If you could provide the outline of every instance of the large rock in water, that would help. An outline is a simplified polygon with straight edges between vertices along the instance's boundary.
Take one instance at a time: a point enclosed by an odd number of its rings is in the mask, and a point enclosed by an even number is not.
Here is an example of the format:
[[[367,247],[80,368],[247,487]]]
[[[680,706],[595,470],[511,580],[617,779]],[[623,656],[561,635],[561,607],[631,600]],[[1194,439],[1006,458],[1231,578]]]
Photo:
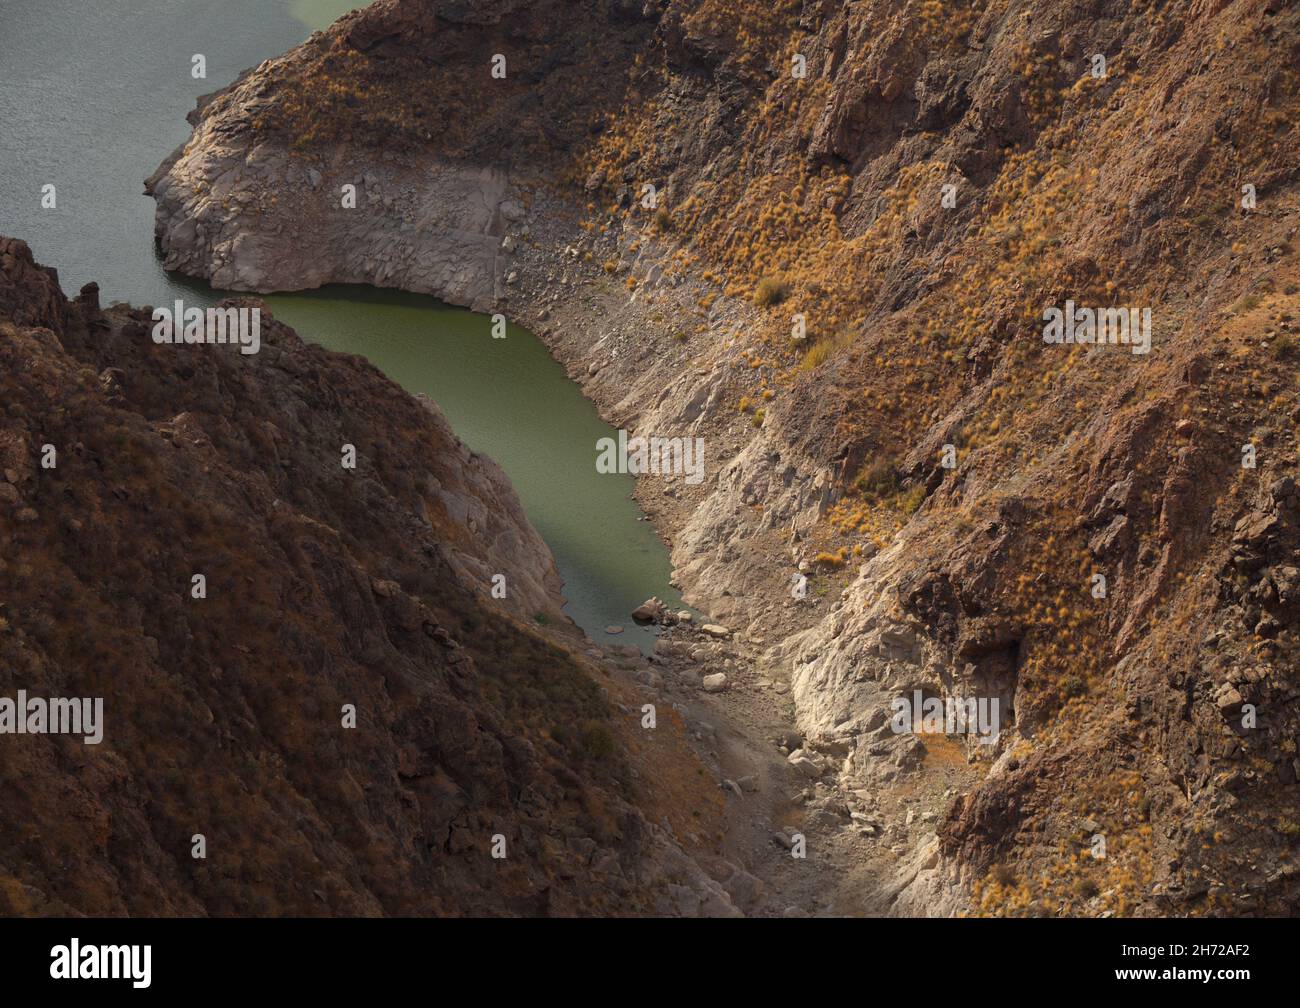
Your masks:
[[[643,622],[655,622],[663,620],[667,613],[667,608],[662,601],[656,597],[652,597],[632,611],[631,615],[633,619]]]

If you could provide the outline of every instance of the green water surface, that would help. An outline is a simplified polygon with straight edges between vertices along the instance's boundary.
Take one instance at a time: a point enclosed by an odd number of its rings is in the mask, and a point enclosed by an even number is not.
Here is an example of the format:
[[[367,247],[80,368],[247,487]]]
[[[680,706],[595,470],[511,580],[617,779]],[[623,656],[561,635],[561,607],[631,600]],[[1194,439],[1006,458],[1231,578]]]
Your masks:
[[[94,279],[106,304],[116,300],[142,304],[208,304],[218,296],[202,284],[163,271],[152,241],[153,201],[142,195],[142,182],[189,133],[185,117],[198,95],[221,88],[241,71],[290,48],[355,5],[337,0],[129,0],[98,4],[76,0],[0,0],[0,233],[26,239],[38,260],[57,267],[67,294]],[[501,463],[522,499],[526,512],[555,554],[572,618],[598,640],[610,623],[627,627],[619,641],[650,647],[651,633],[635,627],[627,613],[651,594],[677,605],[666,550],[631,498],[632,478],[595,472],[596,440],[612,432],[535,337],[514,327],[503,340],[492,340],[488,319],[423,297],[358,287],[333,287],[314,292],[267,297],[272,312],[306,338],[333,349],[364,355],[404,388],[433,397],[465,442]],[[199,52],[207,58],[207,79],[191,78],[191,56]],[[40,208],[41,186],[57,186],[57,209]]]

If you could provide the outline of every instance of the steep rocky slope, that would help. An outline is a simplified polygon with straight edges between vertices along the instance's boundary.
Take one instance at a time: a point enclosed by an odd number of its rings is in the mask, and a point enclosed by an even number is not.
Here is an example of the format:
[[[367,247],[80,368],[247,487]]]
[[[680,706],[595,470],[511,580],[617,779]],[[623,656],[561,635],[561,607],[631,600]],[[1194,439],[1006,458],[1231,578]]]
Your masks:
[[[727,897],[638,806],[657,802],[626,746],[637,720],[602,666],[574,656],[565,636],[539,637],[535,615],[561,626],[553,561],[497,467],[458,442],[433,404],[413,399],[363,361],[310,346],[266,314],[257,355],[226,346],[155,345],[150,308],[100,307],[93,284],[67,303],[53,271],[36,265],[24,242],[0,238],[0,697],[103,698],[102,741],[88,746],[78,735],[0,733],[0,914],[475,914],[734,913]],[[494,571],[509,571],[507,598],[490,597]],[[356,446],[356,469],[341,465],[343,444]],[[206,858],[192,857],[195,833],[205,837]],[[685,749],[674,757],[686,774],[696,765]]]
[[[893,809],[878,855],[900,871],[886,895],[896,911],[930,913],[1292,913],[1297,907],[1296,569],[1297,355],[1300,8],[1280,0],[1132,2],[598,2],[381,0],[200,104],[192,137],[149,181],[167,265],[234,287],[264,290],[350,279],[425,291],[534,324],[612,419],[647,433],[704,435],[710,467],[704,487],[643,480],[691,599],[744,630],[765,675],[790,687],[798,722],[851,808],[863,792]],[[989,747],[890,731],[889,700],[919,689],[931,695],[997,697],[1004,731]],[[1151,309],[1151,351],[1044,342],[1045,306]],[[807,599],[790,597],[796,568],[812,578]],[[357,186],[357,209],[342,207],[342,186]]]

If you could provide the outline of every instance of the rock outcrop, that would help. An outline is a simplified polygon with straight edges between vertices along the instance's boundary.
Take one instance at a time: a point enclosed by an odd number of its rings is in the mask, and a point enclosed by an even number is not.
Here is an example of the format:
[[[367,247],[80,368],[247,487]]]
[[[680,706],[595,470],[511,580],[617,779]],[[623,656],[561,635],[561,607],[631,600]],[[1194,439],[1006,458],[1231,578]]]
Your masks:
[[[526,215],[511,183],[535,171],[531,156],[577,138],[606,96],[580,83],[604,76],[620,51],[620,31],[573,17],[561,0],[448,4],[385,2],[345,18],[292,53],[243,76],[232,88],[204,99],[192,117],[196,132],[145,184],[158,203],[156,233],[166,267],[207,278],[218,288],[262,292],[311,288],[330,282],[356,282],[432,294],[455,304],[486,310],[497,303],[509,271],[501,239]],[[493,54],[509,55],[496,85],[480,93],[463,85],[490,74]],[[428,103],[410,104],[424,80]],[[427,143],[437,137],[437,154],[429,158]]]

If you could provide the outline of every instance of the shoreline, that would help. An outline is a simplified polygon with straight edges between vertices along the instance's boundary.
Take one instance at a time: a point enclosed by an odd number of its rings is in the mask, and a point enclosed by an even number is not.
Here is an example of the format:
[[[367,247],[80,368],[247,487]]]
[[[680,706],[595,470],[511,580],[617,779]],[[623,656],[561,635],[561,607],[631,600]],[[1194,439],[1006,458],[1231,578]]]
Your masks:
[[[703,438],[710,462],[704,482],[639,478],[633,493],[667,545],[683,600],[728,628],[726,646],[656,648],[666,667],[634,672],[687,709],[717,712],[725,728],[695,731],[703,753],[728,773],[725,737],[760,764],[777,752],[785,761],[769,825],[812,824],[870,877],[834,891],[893,913],[1137,914],[1218,911],[1200,880],[1211,870],[1246,891],[1256,883],[1236,863],[1287,856],[1215,781],[1235,781],[1275,817],[1287,811],[1268,783],[1294,783],[1294,718],[1228,737],[1234,703],[1286,705],[1295,642],[1285,634],[1291,574],[1294,436],[1243,405],[1253,396],[1294,398],[1283,350],[1247,365],[1248,324],[1290,327],[1297,290],[1286,138],[1242,123],[1269,158],[1270,211],[1229,216],[1208,196],[1240,173],[1194,125],[1245,80],[1229,61],[1180,92],[1205,39],[1227,30],[1252,52],[1256,25],[1207,10],[1172,47],[1156,45],[1138,12],[1111,26],[1180,103],[1153,144],[1107,157],[1104,172],[1074,166],[1072,138],[1129,128],[1109,114],[1152,93],[1127,71],[1074,86],[1066,68],[1085,43],[1043,4],[1010,21],[985,12],[932,39],[916,10],[894,10],[880,31],[851,8],[773,15],[757,33],[733,33],[716,8],[589,7],[560,28],[549,0],[519,5],[510,26],[483,9],[436,12],[407,0],[382,0],[198,103],[192,137],[149,181],[164,264],[227,286],[268,289],[350,281],[406,289],[511,318],[535,333],[608,423],[634,437]],[[1041,297],[1106,304],[1114,290],[1124,303],[1159,305],[1150,353],[1053,354],[1024,318]],[[991,745],[890,731],[890,701],[918,692],[995,700],[1008,717]],[[522,83],[480,80],[472,51],[514,51],[519,31],[531,38]],[[1090,822],[1116,834],[1105,864],[1067,855]],[[1026,94],[1017,70],[1030,21],[1045,91]],[[1260,441],[1261,472],[1241,477],[1233,445]],[[1128,207],[1079,249],[1060,235]],[[805,46],[807,80],[781,72],[792,39]],[[1106,605],[1078,602],[1095,572],[1106,576]],[[704,659],[722,686],[711,694],[687,664]],[[1207,855],[1200,838],[1209,827],[1235,839]],[[1266,105],[1272,88],[1257,74],[1247,82]],[[721,784],[741,804],[747,791],[727,776]],[[1186,193],[1176,209],[1148,195]]]
[[[956,913],[965,885],[938,864],[931,812],[923,819],[906,805],[862,789],[876,774],[859,765],[840,782],[840,767],[852,747],[827,711],[807,702],[789,664],[800,647],[821,650],[831,594],[793,600],[786,581],[816,553],[805,537],[825,511],[831,475],[783,440],[780,413],[772,411],[761,428],[730,406],[747,389],[756,396],[750,376],[729,359],[735,337],[714,342],[714,333],[736,333],[753,315],[753,307],[722,298],[707,319],[708,333],[674,340],[675,320],[693,318],[706,286],[693,277],[669,276],[664,269],[671,247],[648,248],[630,231],[604,238],[579,228],[580,209],[555,197],[547,186],[523,191],[494,169],[448,168],[389,159],[379,168],[314,164],[262,147],[256,159],[265,169],[244,175],[248,151],[204,149],[201,137],[183,147],[204,150],[194,162],[174,153],[149,180],[147,191],[159,201],[156,227],[167,268],[269,294],[344,282],[405,290],[490,315],[498,312],[535,335],[606,421],[617,429],[670,438],[704,438],[711,459],[703,482],[693,485],[684,477],[636,479],[633,496],[671,554],[672,580],[686,604],[730,629],[729,641],[704,640],[706,668],[696,668],[701,635],[697,629],[670,631],[634,673],[656,693],[665,693],[706,724],[721,719],[734,733],[731,757],[704,746],[697,751],[725,782],[745,768],[768,765],[774,804],[757,841],[748,812],[737,806],[730,819],[737,849],[761,860],[756,843],[773,847],[787,806],[819,812],[823,843],[846,877],[867,873],[872,880],[853,893],[832,886],[826,898],[858,901],[875,912]],[[170,201],[169,192],[222,190],[229,173],[239,176],[226,191],[235,207],[261,206],[258,231],[240,213],[218,219],[217,242],[193,223],[212,219],[210,199]],[[360,216],[348,218],[321,209],[321,194],[342,178],[357,180]],[[447,210],[443,228],[411,234],[411,215],[448,192],[474,195]],[[804,789],[788,755],[815,752],[817,788]],[[586,653],[627,658],[618,636],[600,642],[584,636]],[[705,694],[702,677],[718,670],[728,678],[725,692]],[[492,208],[465,179],[484,179],[499,202]],[[479,250],[462,270],[449,268],[457,249]],[[755,484],[767,486],[762,514],[749,508]],[[203,164],[203,180],[185,175],[191,164]],[[620,262],[614,279],[597,263]],[[922,874],[915,897],[899,897]],[[831,576],[843,596],[851,581]],[[273,207],[278,222],[266,227],[266,208]],[[296,191],[289,180],[300,177],[310,184]],[[782,735],[797,738],[799,745],[778,745]],[[783,459],[782,471],[772,470],[771,457]],[[234,235],[227,253],[219,235]],[[688,355],[706,343],[703,359]]]

